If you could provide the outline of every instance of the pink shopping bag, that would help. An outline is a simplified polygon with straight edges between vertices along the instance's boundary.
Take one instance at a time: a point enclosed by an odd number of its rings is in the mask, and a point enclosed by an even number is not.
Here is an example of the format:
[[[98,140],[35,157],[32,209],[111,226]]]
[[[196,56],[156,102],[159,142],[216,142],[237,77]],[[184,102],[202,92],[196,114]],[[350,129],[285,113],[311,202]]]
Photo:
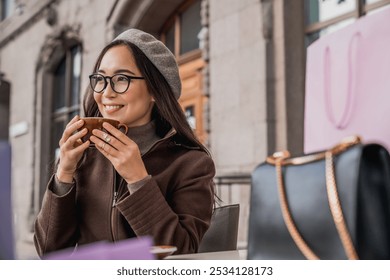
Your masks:
[[[307,54],[304,135],[304,149],[305,153],[326,149],[339,142],[343,138],[350,135],[360,135],[365,142],[378,142],[390,150],[390,7],[382,11],[363,17],[350,26],[336,32],[320,38],[308,47]]]

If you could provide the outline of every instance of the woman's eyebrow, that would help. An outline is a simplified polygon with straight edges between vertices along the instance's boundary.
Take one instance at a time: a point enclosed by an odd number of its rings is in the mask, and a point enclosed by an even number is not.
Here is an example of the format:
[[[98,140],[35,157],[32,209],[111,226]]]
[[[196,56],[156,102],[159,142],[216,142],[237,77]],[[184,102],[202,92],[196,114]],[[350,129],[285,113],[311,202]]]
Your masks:
[[[118,70],[117,70],[113,73],[117,74],[118,73],[124,73],[122,72],[128,73],[132,75],[135,75],[135,73],[128,69],[120,69]]]
[[[135,75],[135,73],[130,70],[126,69],[117,69],[119,70],[115,70],[114,73],[114,74],[125,73],[123,72],[128,73],[132,75]],[[105,70],[101,69],[100,70],[99,68],[98,73],[102,73],[104,74],[106,73]]]

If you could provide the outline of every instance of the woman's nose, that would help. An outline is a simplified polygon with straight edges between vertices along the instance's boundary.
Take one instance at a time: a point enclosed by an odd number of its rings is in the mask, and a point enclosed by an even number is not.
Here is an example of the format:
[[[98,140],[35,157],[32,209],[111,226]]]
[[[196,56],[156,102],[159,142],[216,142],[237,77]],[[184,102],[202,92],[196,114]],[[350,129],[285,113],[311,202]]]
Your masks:
[[[107,98],[111,98],[116,96],[116,92],[113,90],[112,85],[110,82],[108,82],[106,87],[103,92],[103,95]]]

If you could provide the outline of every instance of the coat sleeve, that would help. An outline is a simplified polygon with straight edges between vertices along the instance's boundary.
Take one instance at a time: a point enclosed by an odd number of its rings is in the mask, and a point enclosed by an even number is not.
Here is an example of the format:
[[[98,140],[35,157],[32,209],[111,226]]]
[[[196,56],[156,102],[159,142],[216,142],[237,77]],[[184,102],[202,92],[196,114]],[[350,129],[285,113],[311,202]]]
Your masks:
[[[77,222],[76,207],[75,203],[76,191],[75,182],[71,187],[68,192],[62,195],[57,195],[52,190],[57,188],[56,184],[55,175],[53,175],[50,180],[43,198],[42,206],[34,225],[34,243],[38,254],[41,258],[44,254],[69,247],[74,246],[76,242]]]
[[[117,205],[118,209],[128,222],[138,237],[147,235],[152,236],[156,245],[175,245],[178,249],[176,254],[192,253],[197,252],[199,244],[204,234],[209,226],[214,204],[214,185],[213,180],[215,173],[215,169],[213,161],[207,154],[197,151],[198,157],[194,158],[193,155],[176,162],[175,166],[166,168],[177,169],[168,173],[176,175],[170,181],[171,185],[167,186],[168,192],[165,197],[157,183],[153,177],[141,188],[134,193],[121,199]]]

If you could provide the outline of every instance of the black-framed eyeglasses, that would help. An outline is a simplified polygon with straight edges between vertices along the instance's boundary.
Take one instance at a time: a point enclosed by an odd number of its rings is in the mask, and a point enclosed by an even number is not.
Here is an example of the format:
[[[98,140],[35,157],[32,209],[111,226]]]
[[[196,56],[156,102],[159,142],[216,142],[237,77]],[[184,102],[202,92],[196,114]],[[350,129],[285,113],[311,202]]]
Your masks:
[[[116,74],[112,76],[106,76],[99,74],[91,74],[89,77],[90,81],[90,85],[93,91],[97,93],[102,93],[106,88],[108,84],[107,78],[110,82],[111,87],[116,93],[120,94],[125,92],[128,88],[132,79],[144,79],[144,77],[140,77],[127,75],[123,74]]]

